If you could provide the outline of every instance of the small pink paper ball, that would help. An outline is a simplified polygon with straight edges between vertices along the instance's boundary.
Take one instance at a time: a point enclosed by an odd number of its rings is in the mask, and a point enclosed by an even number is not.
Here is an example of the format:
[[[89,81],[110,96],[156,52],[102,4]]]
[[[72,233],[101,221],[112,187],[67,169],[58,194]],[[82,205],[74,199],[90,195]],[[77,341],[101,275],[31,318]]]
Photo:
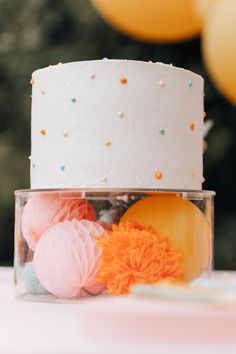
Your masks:
[[[34,250],[36,245],[42,234],[52,226],[63,221],[76,219],[78,220],[85,219],[95,221],[95,214],[93,208],[87,200],[83,199],[77,199],[69,196],[66,198],[60,198],[58,194],[35,193],[28,201],[24,207],[22,215],[22,233],[27,242],[29,247]]]
[[[73,220],[58,223],[47,230],[38,242],[35,251],[33,261],[34,269],[41,284],[51,293],[60,298],[64,298],[81,297],[91,295],[97,295],[105,290],[105,286],[101,284],[96,283],[96,277],[98,273],[100,259],[102,252],[101,248],[97,246],[96,241],[97,236],[105,237],[105,231],[98,223],[86,220]]]

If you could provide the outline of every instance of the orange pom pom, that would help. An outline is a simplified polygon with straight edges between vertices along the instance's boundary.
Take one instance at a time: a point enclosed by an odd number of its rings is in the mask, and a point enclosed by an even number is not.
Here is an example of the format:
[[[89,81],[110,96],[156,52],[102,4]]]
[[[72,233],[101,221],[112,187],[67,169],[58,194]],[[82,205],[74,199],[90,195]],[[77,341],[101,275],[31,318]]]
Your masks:
[[[108,232],[107,238],[97,238],[98,245],[103,249],[103,252],[99,269],[101,269],[97,278],[98,282],[106,285],[110,294],[127,294],[131,286],[138,283],[145,284],[153,283],[165,279],[179,279],[182,273],[182,266],[180,261],[181,255],[176,251],[168,246],[168,241],[166,237],[158,235],[152,227],[145,227],[137,223],[131,222],[126,222],[119,225],[113,225],[112,230]]]

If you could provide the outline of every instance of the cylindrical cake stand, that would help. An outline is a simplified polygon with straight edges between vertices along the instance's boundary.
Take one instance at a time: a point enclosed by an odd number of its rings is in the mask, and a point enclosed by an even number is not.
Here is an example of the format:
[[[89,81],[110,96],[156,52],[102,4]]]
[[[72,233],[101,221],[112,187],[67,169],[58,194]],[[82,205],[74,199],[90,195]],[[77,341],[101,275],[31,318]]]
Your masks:
[[[203,275],[210,274],[212,269],[213,232],[214,214],[213,206],[215,193],[210,191],[158,190],[108,189],[58,189],[56,190],[20,190],[15,192],[16,200],[15,231],[15,273],[16,295],[22,299],[34,301],[74,301],[84,297],[97,296],[101,294],[120,295],[129,294],[133,284],[152,284],[165,280],[189,283]]]

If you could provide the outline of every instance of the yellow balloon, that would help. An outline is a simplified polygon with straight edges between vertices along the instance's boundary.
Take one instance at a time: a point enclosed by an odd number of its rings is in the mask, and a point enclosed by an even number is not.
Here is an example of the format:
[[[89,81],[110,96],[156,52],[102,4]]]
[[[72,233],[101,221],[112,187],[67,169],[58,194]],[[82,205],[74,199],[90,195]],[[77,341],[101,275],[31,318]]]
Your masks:
[[[130,221],[135,221],[145,226],[152,226],[158,234],[168,236],[169,245],[181,253],[184,270],[182,280],[189,281],[199,276],[206,268],[210,260],[211,238],[210,227],[203,213],[192,203],[179,197],[173,196],[161,195],[157,197],[148,197],[139,201],[130,207],[122,217],[121,222]]]
[[[199,34],[201,25],[201,21],[195,13],[195,0],[91,0],[93,4],[101,15],[113,26],[119,30],[136,38],[149,41],[170,42],[185,40],[189,39]]]
[[[213,7],[214,3],[215,5],[218,0],[196,0],[196,13],[203,22],[208,17],[209,13]]]
[[[218,89],[233,103],[236,104],[236,0],[220,0],[215,4],[209,14],[203,30],[203,41],[202,45],[203,53],[206,65],[209,72]]]

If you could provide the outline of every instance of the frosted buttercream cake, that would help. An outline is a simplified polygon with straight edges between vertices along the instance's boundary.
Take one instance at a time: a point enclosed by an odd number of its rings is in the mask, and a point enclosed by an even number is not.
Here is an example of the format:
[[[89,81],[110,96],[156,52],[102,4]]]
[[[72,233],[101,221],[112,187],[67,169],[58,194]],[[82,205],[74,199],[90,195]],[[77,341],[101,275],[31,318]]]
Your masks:
[[[51,66],[35,71],[32,76],[32,141],[31,164],[31,188],[41,189],[46,188],[136,188],[201,190],[202,180],[203,96],[203,78],[189,71],[160,63],[156,63],[126,60],[96,60],[76,62]]]

